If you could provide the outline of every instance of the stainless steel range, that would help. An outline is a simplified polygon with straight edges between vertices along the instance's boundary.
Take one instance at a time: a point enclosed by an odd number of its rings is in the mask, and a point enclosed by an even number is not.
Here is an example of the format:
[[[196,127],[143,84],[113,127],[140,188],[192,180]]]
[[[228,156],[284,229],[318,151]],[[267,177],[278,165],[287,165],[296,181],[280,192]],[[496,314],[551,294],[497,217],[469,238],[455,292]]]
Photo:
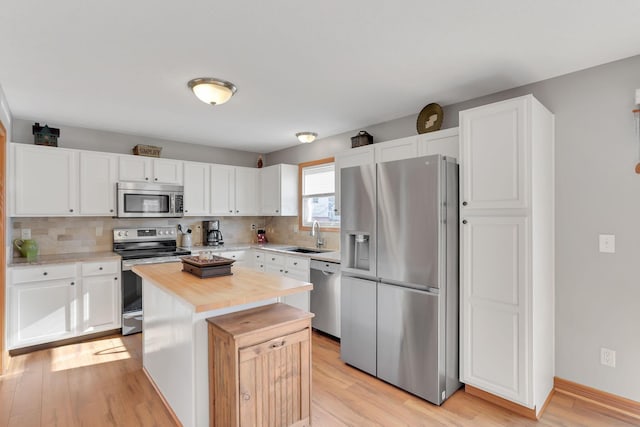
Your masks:
[[[180,261],[180,256],[189,255],[191,251],[178,249],[176,240],[177,232],[173,227],[154,227],[150,228],[139,228],[113,229],[114,240],[113,251],[122,256],[122,335],[128,335],[142,331],[143,312],[142,307],[142,279],[130,270],[134,265],[173,262]]]

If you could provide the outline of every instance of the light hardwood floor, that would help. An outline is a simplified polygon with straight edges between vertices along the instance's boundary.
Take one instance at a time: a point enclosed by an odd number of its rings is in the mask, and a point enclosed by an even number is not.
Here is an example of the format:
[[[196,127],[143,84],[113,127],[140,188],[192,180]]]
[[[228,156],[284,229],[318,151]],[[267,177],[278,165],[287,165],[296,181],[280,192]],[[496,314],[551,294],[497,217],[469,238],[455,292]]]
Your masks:
[[[20,355],[11,359],[8,373],[0,378],[0,426],[175,426],[160,399],[142,372],[141,363],[141,334],[126,337],[116,336]],[[560,394],[555,395],[541,420],[537,422],[526,419],[460,391],[439,407],[430,404],[340,362],[338,344],[329,338],[314,333],[313,340],[313,388],[312,417],[314,427],[335,426],[614,426],[638,426],[640,421],[622,417],[591,404]]]

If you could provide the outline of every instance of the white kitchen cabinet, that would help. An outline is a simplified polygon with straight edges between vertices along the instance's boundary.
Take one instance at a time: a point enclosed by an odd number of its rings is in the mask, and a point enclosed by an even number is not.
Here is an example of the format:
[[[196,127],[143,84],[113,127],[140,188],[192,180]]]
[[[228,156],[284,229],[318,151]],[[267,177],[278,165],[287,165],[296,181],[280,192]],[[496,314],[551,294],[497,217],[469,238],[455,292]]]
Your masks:
[[[212,164],[210,170],[210,174],[211,182],[210,186],[211,202],[211,215],[227,216],[235,214],[235,166]]]
[[[206,163],[188,162],[184,162],[184,216],[207,216],[210,212],[210,198],[211,194],[210,187],[210,165]]]
[[[373,145],[375,152],[375,159],[376,163],[380,163],[385,162],[399,160],[416,157],[418,152],[417,145],[417,137],[415,136],[408,137],[376,144]]]
[[[119,181],[125,181],[157,183],[181,185],[183,182],[183,162],[178,160],[166,159],[156,159],[142,156],[128,155],[121,155],[119,158]]]
[[[78,214],[78,156],[76,151],[53,147],[29,145],[25,144],[11,144],[13,151],[13,176],[15,204],[14,216],[69,216]]]
[[[457,159],[459,158],[459,133],[457,127],[418,135],[417,142],[418,157],[430,155],[439,154]]]
[[[146,182],[151,182],[153,177],[153,167],[151,158],[142,156],[126,155],[121,155],[119,158],[119,181]]]
[[[244,167],[236,167],[235,174],[236,174],[235,185],[235,199],[236,203],[235,210],[235,215],[246,216],[260,215],[260,195],[258,190],[260,185],[259,180],[259,173],[260,169]]]
[[[121,328],[121,296],[120,273],[120,263],[116,261],[104,261],[102,262],[88,262],[81,265],[82,278],[81,283],[81,306],[80,311],[82,315],[79,321],[78,330],[80,334],[91,333]]]
[[[77,311],[77,284],[75,263],[51,266],[42,266],[14,269],[11,273],[11,281],[8,287],[9,300],[8,313],[9,323],[7,327],[9,333],[8,342],[8,348],[13,349],[68,338],[74,336],[76,331]]]
[[[87,151],[80,151],[79,156],[79,187],[80,215],[111,216],[115,215],[116,209],[116,185],[118,178],[118,155],[107,153]]]
[[[518,98],[460,112],[461,240],[460,251],[461,308],[460,377],[462,382],[520,405],[538,415],[553,387],[554,361],[554,117],[532,95]]]
[[[334,210],[338,215],[340,212],[340,179],[341,177],[340,170],[344,168],[349,167],[371,164],[375,164],[375,151],[373,145],[361,147],[356,148],[336,154],[334,158],[335,164],[335,201]]]
[[[264,265],[262,271],[280,275],[307,282],[310,282],[310,261],[307,257],[289,256],[282,254],[278,254],[268,251],[263,251],[263,258],[264,262],[260,264],[260,257],[256,258],[258,265]],[[310,311],[310,291],[280,297],[280,301],[287,304],[306,311]]]
[[[460,142],[460,153],[465,162],[462,166],[460,180],[462,189],[460,198],[468,209],[528,208],[528,189],[529,185],[528,166],[531,159],[530,148],[530,107],[524,97],[460,112],[461,135]]]
[[[298,166],[294,165],[279,164],[260,169],[260,175],[261,215],[274,216],[298,216]]]
[[[252,250],[250,254],[251,263],[246,264],[253,267],[257,271],[265,272],[265,259],[266,255],[264,251],[258,250]]]

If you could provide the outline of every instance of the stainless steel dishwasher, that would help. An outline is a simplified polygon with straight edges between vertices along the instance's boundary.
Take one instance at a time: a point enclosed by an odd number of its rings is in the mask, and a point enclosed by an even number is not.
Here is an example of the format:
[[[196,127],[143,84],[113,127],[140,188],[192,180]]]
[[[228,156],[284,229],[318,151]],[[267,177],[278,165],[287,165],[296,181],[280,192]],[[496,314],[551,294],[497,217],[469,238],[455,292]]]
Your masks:
[[[340,337],[340,264],[326,261],[311,260],[310,265],[310,279],[314,286],[310,294],[310,310],[316,315],[312,320],[313,328],[338,338]]]

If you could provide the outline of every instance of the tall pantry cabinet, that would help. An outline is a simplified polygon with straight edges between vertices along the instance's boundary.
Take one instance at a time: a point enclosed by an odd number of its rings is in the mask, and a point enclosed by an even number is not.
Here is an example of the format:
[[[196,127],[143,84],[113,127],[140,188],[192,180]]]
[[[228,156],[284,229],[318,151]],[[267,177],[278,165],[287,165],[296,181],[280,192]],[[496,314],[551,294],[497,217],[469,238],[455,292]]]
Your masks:
[[[480,395],[487,392],[524,407],[524,412],[538,417],[552,389],[554,373],[554,116],[531,95],[521,97],[460,112],[460,217],[461,251],[460,255],[461,283],[461,379],[470,391]]]

